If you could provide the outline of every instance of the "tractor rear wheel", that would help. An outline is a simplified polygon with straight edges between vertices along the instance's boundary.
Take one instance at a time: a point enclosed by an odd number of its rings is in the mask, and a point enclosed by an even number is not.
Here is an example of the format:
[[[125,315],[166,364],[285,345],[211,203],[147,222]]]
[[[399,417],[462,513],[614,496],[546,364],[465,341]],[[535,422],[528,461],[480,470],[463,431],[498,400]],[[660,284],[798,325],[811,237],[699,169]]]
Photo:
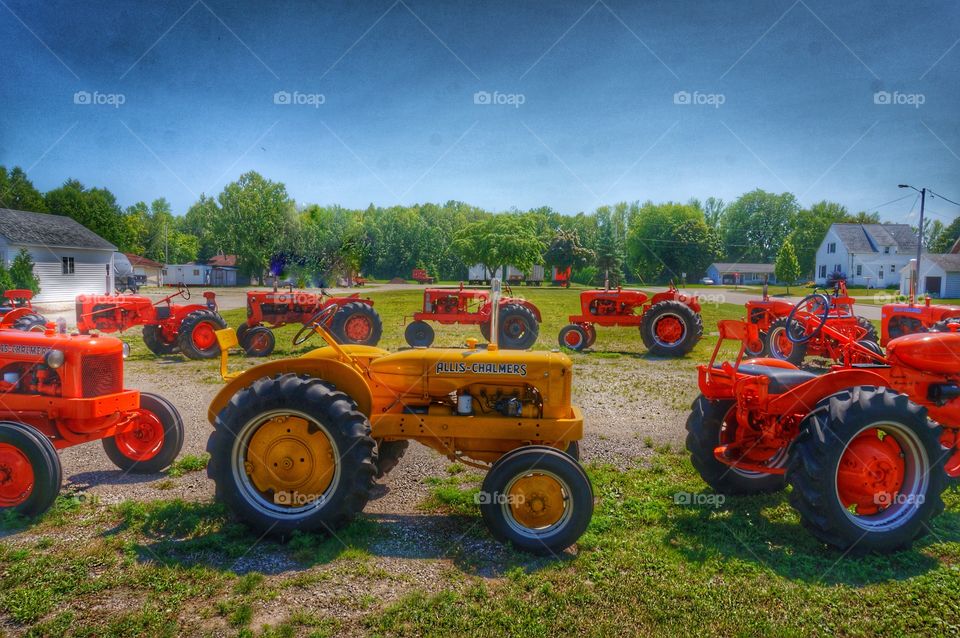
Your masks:
[[[861,386],[840,392],[821,400],[802,423],[800,433],[793,445],[787,471],[787,481],[793,486],[789,501],[799,513],[803,526],[821,541],[845,551],[884,552],[906,548],[929,531],[929,521],[944,510],[941,494],[945,487],[944,463],[948,454],[941,444],[941,428],[927,418],[926,409],[910,401],[909,397],[884,388]]]
[[[558,336],[558,341],[560,346],[578,352],[588,347],[590,340],[590,336],[583,326],[576,324],[570,324],[562,328]]]
[[[102,445],[107,456],[118,468],[127,472],[146,474],[159,472],[170,466],[182,449],[184,438],[184,426],[180,415],[172,403],[157,395],[142,392],[140,396],[140,408],[137,415],[138,422],[133,429],[102,440]]]
[[[12,328],[18,330],[28,332],[42,332],[45,330],[47,321],[43,316],[36,314],[28,314],[16,319],[13,323]]]
[[[686,422],[686,447],[691,456],[691,462],[706,483],[719,494],[755,494],[776,492],[784,488],[785,483],[783,474],[767,473],[739,469],[718,460],[714,453],[715,448],[734,438],[732,430],[738,427],[734,418],[735,403],[731,401],[712,401],[701,395],[693,402],[691,413]],[[772,465],[781,468],[786,460],[786,449],[775,454]]]
[[[330,327],[330,331],[339,343],[376,346],[382,335],[382,321],[379,315],[372,305],[361,302],[351,302],[341,306],[333,317]]]
[[[0,425],[0,512],[10,510],[28,517],[35,517],[46,511],[54,502],[59,492],[62,479],[62,470],[59,458],[50,440],[44,435],[30,426],[18,422],[2,421]]]
[[[182,354],[191,359],[207,359],[216,358],[220,353],[220,347],[215,334],[216,330],[224,329],[228,325],[217,312],[210,310],[197,310],[187,315],[180,324],[178,331],[177,343]]]
[[[930,330],[932,332],[950,332],[953,330],[960,330],[960,317],[951,317],[935,323]],[[955,328],[951,328],[951,326],[955,326]]]
[[[415,321],[406,326],[404,337],[407,342],[411,347],[430,347],[434,340],[435,336],[433,328],[427,323],[423,321]]]
[[[409,441],[405,440],[391,441],[384,441],[381,439],[377,439],[377,453],[375,463],[377,469],[376,478],[382,478],[398,465],[405,453],[409,445]]]
[[[264,357],[270,355],[273,351],[275,347],[275,336],[272,330],[264,326],[256,326],[245,331],[242,338],[238,340],[240,345],[244,350],[247,356],[256,357]]]
[[[509,542],[520,550],[539,555],[558,555],[577,541],[586,529],[592,517],[594,502],[592,486],[586,474],[578,462],[560,450],[546,446],[528,445],[516,449],[502,456],[492,467],[483,481],[480,496],[481,514],[492,535],[502,542]]]
[[[787,336],[788,325],[786,316],[773,321],[768,332],[767,343],[770,357],[782,360],[798,366],[803,362],[807,351],[807,343],[795,343]],[[803,328],[798,322],[794,321],[790,328],[794,334],[802,334]]]
[[[875,343],[879,343],[880,339],[876,329],[872,322],[866,318],[858,315],[856,318],[858,324],[866,333],[857,340],[860,341],[870,341]]]
[[[505,349],[526,350],[533,346],[538,336],[539,326],[536,316],[530,308],[520,304],[507,304],[501,307],[498,322],[499,338],[498,343],[499,347]]]
[[[286,540],[296,531],[330,533],[350,522],[366,505],[377,469],[374,462],[376,442],[370,436],[370,422],[348,395],[319,379],[286,374],[262,379],[236,393],[216,417],[214,430],[206,447],[211,456],[207,474],[216,484],[216,494],[239,519],[258,532]]]
[[[701,316],[684,303],[672,300],[666,300],[650,306],[643,314],[639,328],[644,345],[650,353],[659,356],[682,356],[690,352],[702,336],[703,329]]]
[[[156,325],[148,325],[143,327],[143,340],[148,349],[156,355],[163,356],[173,354],[179,350],[176,341],[168,342],[164,339],[161,327]]]

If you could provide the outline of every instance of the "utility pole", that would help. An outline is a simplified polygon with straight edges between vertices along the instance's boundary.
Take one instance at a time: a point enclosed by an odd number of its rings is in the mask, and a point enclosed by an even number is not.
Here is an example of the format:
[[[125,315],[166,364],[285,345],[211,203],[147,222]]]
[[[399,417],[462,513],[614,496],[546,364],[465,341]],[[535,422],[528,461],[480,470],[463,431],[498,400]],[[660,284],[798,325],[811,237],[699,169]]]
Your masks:
[[[905,184],[899,184],[898,188],[911,188],[920,193],[921,199],[921,203],[918,233],[918,244],[916,262],[916,276],[917,280],[916,285],[917,293],[919,296],[921,284],[921,272],[920,268],[923,245],[924,223],[925,197],[927,190],[926,188],[918,189],[912,186]]]

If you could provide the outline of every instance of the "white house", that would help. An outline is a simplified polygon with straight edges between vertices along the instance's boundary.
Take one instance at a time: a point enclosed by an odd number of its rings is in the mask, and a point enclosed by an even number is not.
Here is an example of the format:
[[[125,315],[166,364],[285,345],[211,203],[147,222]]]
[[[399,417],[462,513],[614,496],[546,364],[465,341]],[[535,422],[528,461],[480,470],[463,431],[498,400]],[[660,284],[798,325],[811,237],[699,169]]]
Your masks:
[[[40,294],[34,299],[39,302],[60,302],[73,301],[79,294],[111,294],[114,289],[114,275],[113,260],[117,247],[71,218],[64,216],[0,208],[0,260],[7,268],[22,248],[28,251],[34,263],[34,272],[40,280]]]
[[[900,284],[901,270],[908,265],[911,258],[915,258],[918,245],[917,235],[908,224],[871,224],[837,223],[831,225],[817,251],[816,258],[816,283],[825,284],[830,272],[841,272],[846,274],[848,284],[877,288],[883,288]]]
[[[960,254],[953,253],[951,254],[924,254],[921,259],[920,276],[918,283],[918,296],[928,294],[932,297],[939,298],[960,298]],[[910,273],[915,266],[912,262],[908,267],[903,269],[900,286],[900,293],[906,295],[910,293]]]
[[[726,263],[713,263],[707,268],[706,275],[716,284],[760,284],[765,280],[769,283],[775,283],[774,264]]]

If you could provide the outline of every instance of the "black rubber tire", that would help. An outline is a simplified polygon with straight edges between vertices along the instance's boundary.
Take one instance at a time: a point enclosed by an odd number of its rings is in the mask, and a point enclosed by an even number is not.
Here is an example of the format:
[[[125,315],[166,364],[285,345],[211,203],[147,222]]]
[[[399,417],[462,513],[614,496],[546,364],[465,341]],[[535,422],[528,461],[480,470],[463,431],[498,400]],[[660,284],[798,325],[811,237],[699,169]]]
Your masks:
[[[260,379],[235,394],[216,417],[214,431],[206,444],[210,456],[207,472],[216,485],[216,496],[225,503],[235,516],[257,532],[286,540],[295,532],[316,532],[329,534],[349,523],[366,506],[377,470],[374,463],[376,443],[370,435],[370,423],[366,416],[357,410],[356,403],[346,394],[335,389],[333,385],[318,379],[286,374]],[[250,498],[246,486],[237,479],[243,468],[234,468],[234,447],[241,444],[247,429],[258,425],[256,420],[266,413],[288,413],[292,408],[323,425],[335,450],[339,469],[339,478],[327,488],[326,492],[297,515],[287,514],[277,505],[269,512]],[[261,496],[262,501],[269,507],[271,503]]]
[[[579,352],[589,346],[590,339],[590,335],[582,326],[575,324],[569,324],[559,331],[558,342],[560,346],[574,351]],[[567,341],[568,337],[577,337],[577,342],[572,344]]]
[[[586,347],[592,347],[596,341],[597,335],[596,326],[590,323],[586,329],[588,336],[588,341]]]
[[[865,318],[866,317],[858,316],[856,318],[858,325],[866,331],[865,335],[860,338],[859,341],[870,341],[879,344],[880,339],[876,328],[871,321]]]
[[[533,311],[526,306],[519,304],[505,304],[500,309],[498,324],[499,335],[498,346],[502,349],[525,350],[533,346],[537,339],[539,332],[539,325]],[[522,334],[508,334],[513,325],[522,326]]]
[[[169,355],[178,352],[178,346],[176,342],[167,343],[163,340],[161,326],[153,325],[148,325],[143,327],[143,340],[148,349],[156,355],[161,356]]]
[[[877,342],[868,340],[861,340],[856,342],[861,346],[883,357],[884,352]]]
[[[377,438],[377,453],[375,461],[377,470],[376,474],[376,478],[382,478],[398,465],[408,448],[409,444],[409,440],[385,441]]]
[[[667,300],[652,305],[643,314],[639,328],[641,336],[645,346],[650,353],[659,356],[679,357],[685,355],[691,351],[702,337],[703,329],[701,316],[684,303],[673,300]],[[654,330],[659,319],[666,314],[676,315],[684,325],[684,333],[682,339],[674,344],[668,345],[657,343]]]
[[[215,341],[213,345],[208,348],[202,350],[195,345],[192,338],[193,332],[197,327],[203,324],[210,324],[215,331],[226,328],[227,324],[220,314],[212,310],[197,310],[189,314],[184,318],[179,327],[177,340],[179,352],[188,358],[195,360],[217,358],[220,354],[220,348],[219,343]]]
[[[383,330],[382,319],[372,305],[361,302],[351,302],[341,306],[334,315],[329,329],[338,343],[376,346],[381,339]],[[366,339],[359,341],[355,341],[348,338],[345,331],[345,327],[348,320],[356,316],[364,317],[369,321],[370,331]]]
[[[949,327],[952,325],[960,325],[960,317],[951,317],[935,323],[930,329],[931,332],[950,332],[953,330]],[[960,332],[960,327],[956,329]]]
[[[799,514],[804,527],[820,540],[843,551],[856,553],[885,552],[909,548],[913,541],[929,532],[928,522],[944,510],[941,494],[945,487],[946,476],[944,466],[948,453],[940,443],[941,427],[927,418],[926,409],[910,401],[908,396],[883,388],[863,386],[843,391],[822,399],[801,424],[800,433],[792,445],[786,478],[791,487],[790,502]],[[922,487],[922,503],[909,507],[899,525],[885,531],[871,531],[856,523],[840,501],[836,481],[840,461],[850,441],[866,427],[883,423],[890,425],[897,424],[907,430],[923,451],[927,465],[916,470],[926,476],[926,485]],[[921,495],[912,500],[918,504]]]
[[[720,434],[724,419],[734,405],[734,401],[711,401],[701,395],[692,404],[690,414],[686,422],[686,447],[691,456],[691,462],[704,481],[716,492],[731,495],[757,494],[777,492],[785,487],[784,474],[766,474],[747,472],[736,469],[717,460],[713,451],[720,443]]]
[[[34,482],[30,494],[23,502],[8,508],[0,508],[0,512],[11,510],[23,516],[33,518],[42,514],[51,507],[59,493],[62,480],[62,467],[54,446],[46,436],[28,425],[11,421],[0,421],[0,443],[11,445],[21,451],[30,463],[34,476]]]
[[[766,332],[760,332],[758,337],[761,345],[760,350],[751,350],[749,344],[745,344],[744,353],[745,358],[759,358],[768,356],[769,352],[769,347],[768,336]]]
[[[14,321],[12,327],[17,330],[28,332],[38,331],[41,332],[45,330],[47,321],[44,317],[38,314],[29,314],[21,317]]]
[[[434,340],[435,336],[433,328],[427,323],[423,321],[414,321],[406,327],[404,335],[406,341],[412,347],[430,347]]]
[[[243,338],[238,340],[240,345],[244,350],[247,356],[254,357],[265,357],[270,355],[273,351],[275,347],[275,336],[272,330],[264,326],[256,326],[244,332]]]
[[[580,448],[579,441],[571,441],[565,451],[568,456],[579,462],[580,460]]]
[[[238,343],[242,343],[243,337],[246,333],[251,327],[246,323],[242,323],[237,327],[236,332]]]
[[[767,345],[768,355],[772,358],[783,360],[797,366],[801,365],[807,353],[807,343],[797,343],[791,342],[792,348],[787,356],[779,350],[777,338],[779,332],[787,330],[787,317],[782,317],[772,322],[767,335]],[[795,320],[793,326],[800,326]]]
[[[182,418],[174,405],[164,398],[154,394],[141,392],[140,399],[141,408],[150,411],[160,419],[164,429],[164,440],[161,448],[154,457],[143,461],[137,461],[127,457],[118,447],[113,436],[102,440],[102,446],[107,456],[118,468],[127,472],[141,474],[148,474],[160,472],[169,467],[179,454],[182,449],[185,434]]]
[[[491,534],[499,541],[512,544],[517,549],[538,555],[558,555],[577,541],[589,525],[593,513],[594,501],[592,486],[585,472],[578,462],[562,451],[546,446],[528,445],[516,449],[504,455],[492,467],[482,482],[480,512]],[[512,479],[535,470],[548,471],[560,479],[568,489],[568,497],[573,508],[567,520],[548,533],[539,533],[532,530],[525,536],[510,526],[504,511],[509,508],[507,489]]]

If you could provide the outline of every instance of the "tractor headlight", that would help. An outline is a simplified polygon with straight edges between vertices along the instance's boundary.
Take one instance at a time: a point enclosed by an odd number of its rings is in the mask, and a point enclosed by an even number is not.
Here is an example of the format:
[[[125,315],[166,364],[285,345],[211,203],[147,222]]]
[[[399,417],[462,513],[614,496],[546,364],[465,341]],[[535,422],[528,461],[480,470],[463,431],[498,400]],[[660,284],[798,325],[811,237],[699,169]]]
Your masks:
[[[52,349],[45,354],[45,364],[50,368],[55,369],[61,367],[65,362],[65,354],[62,350]]]
[[[130,346],[128,343],[124,342],[122,344],[122,357],[125,359],[129,357],[130,353]]]

